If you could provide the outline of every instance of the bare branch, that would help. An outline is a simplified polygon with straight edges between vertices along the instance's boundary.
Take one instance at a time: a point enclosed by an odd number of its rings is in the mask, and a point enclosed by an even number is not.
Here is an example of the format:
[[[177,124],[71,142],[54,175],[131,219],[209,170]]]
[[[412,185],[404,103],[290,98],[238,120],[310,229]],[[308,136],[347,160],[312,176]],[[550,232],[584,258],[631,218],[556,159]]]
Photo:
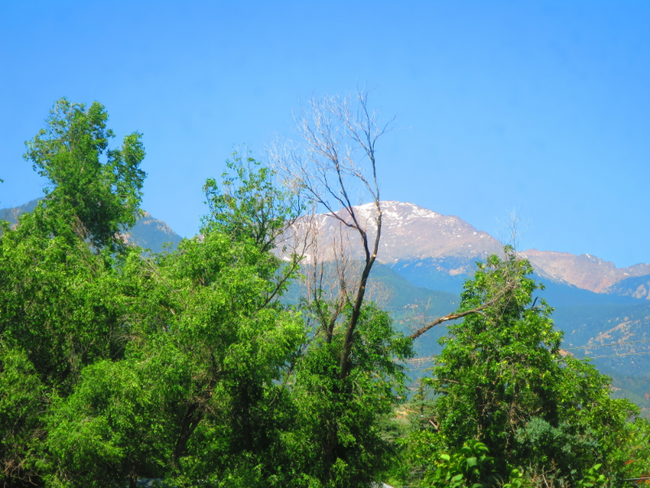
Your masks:
[[[284,148],[271,150],[271,157],[275,162],[278,172],[291,182],[296,191],[326,211],[326,216],[338,223],[336,236],[328,236],[331,243],[330,255],[337,279],[337,296],[332,300],[329,312],[325,313],[321,303],[315,308],[323,329],[329,334],[333,333],[334,322],[339,320],[345,306],[350,307],[340,359],[340,377],[345,378],[349,374],[351,353],[356,328],[366,294],[370,272],[376,260],[381,237],[382,213],[376,163],[376,143],[390,128],[392,120],[383,125],[378,123],[376,114],[368,109],[368,93],[362,90],[355,98],[330,96],[309,101],[307,110],[303,110],[296,119],[298,132],[304,142],[289,149]],[[346,242],[355,233],[361,246],[363,257],[357,274]],[[369,215],[355,207],[355,194],[360,194],[363,202],[371,202],[373,210]],[[310,256],[316,256],[313,248]],[[321,219],[321,227],[326,220]]]
[[[442,323],[458,319],[472,314],[481,313],[485,309],[493,305],[503,298],[503,297],[517,286],[516,280],[514,280],[509,283],[496,295],[491,299],[480,306],[467,311],[449,314],[439,318],[431,322],[408,336],[411,339],[416,339],[432,328]]]

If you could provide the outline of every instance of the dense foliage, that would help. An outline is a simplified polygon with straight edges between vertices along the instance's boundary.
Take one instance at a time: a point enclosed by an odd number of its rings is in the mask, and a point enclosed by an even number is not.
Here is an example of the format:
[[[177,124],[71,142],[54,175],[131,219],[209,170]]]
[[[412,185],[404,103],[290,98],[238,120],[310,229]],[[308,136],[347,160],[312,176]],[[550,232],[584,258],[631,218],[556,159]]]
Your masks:
[[[388,314],[359,294],[328,301],[328,293],[312,283],[310,298],[290,306],[282,298],[290,282],[299,277],[301,257],[278,241],[304,208],[294,195],[275,182],[274,172],[248,157],[235,155],[221,181],[210,179],[203,188],[211,211],[203,220],[200,237],[183,240],[176,249],[157,254],[124,245],[123,235],[138,217],[144,174],[139,167],[145,153],[137,133],[126,136],[120,149],[110,149],[106,112],[98,102],[87,108],[64,100],[57,102],[44,130],[28,143],[26,157],[50,183],[44,199],[13,227],[3,223],[0,246],[0,481],[5,487],[134,487],[140,478],[158,478],[176,486],[253,487],[368,487],[388,477],[415,486],[523,486],[526,482],[553,486],[588,486],[648,471],[648,426],[629,402],[609,399],[607,379],[588,364],[561,354],[560,333],[554,330],[549,306],[532,298],[537,285],[529,278],[530,264],[506,250],[505,258],[491,257],[465,286],[459,313],[467,312],[463,322],[452,325],[428,384],[437,397],[428,399],[424,382],[408,404],[404,360],[412,356],[412,340],[396,331]],[[366,278],[375,259],[366,262]]]
[[[648,423],[643,419],[634,420],[639,409],[627,400],[610,398],[609,379],[588,363],[576,359],[560,350],[561,332],[555,330],[551,318],[552,309],[543,301],[532,298],[538,286],[529,276],[533,270],[528,262],[517,258],[512,249],[506,248],[504,259],[492,255],[485,263],[479,263],[475,278],[466,282],[459,311],[474,310],[482,304],[491,304],[448,328],[448,335],[441,340],[444,348],[431,371],[432,375],[424,380],[439,397],[426,409],[429,423],[411,433],[406,456],[411,459],[412,473],[403,473],[402,477],[427,480],[423,486],[441,482],[452,473],[457,476],[458,486],[491,486],[508,481],[516,470],[515,482],[529,482],[536,486],[580,486],[598,464],[599,475],[617,487],[625,477],[648,471]],[[450,460],[457,459],[477,446],[490,458],[481,469],[477,464],[471,474],[449,468]],[[516,481],[523,471],[525,481]],[[475,455],[467,455],[467,459],[480,459]]]
[[[155,255],[124,245],[119,233],[129,229],[138,214],[144,173],[138,168],[144,152],[137,133],[126,137],[121,149],[108,149],[107,113],[97,102],[88,108],[62,100],[56,103],[45,129],[29,142],[26,156],[50,183],[43,201],[12,228],[5,223],[0,240],[0,480],[6,486],[135,486],[137,478],[160,478],[179,486],[363,486],[377,479],[395,451],[378,429],[378,418],[391,412],[404,383],[403,368],[392,359],[410,354],[409,342],[397,335],[387,314],[368,303],[363,308],[352,353],[351,374],[344,379],[337,373],[341,335],[336,321],[327,342],[305,317],[313,312],[283,304],[280,300],[290,280],[297,276],[299,256],[282,260],[273,253],[277,239],[301,211],[296,198],[273,183],[273,172],[250,158],[235,157],[221,183],[209,179],[204,189],[212,213],[204,218],[200,237],[182,242],[176,250]]]
[[[55,224],[62,223],[65,228],[82,232],[95,248],[114,247],[120,244],[118,232],[133,225],[138,214],[142,195],[141,190],[145,174],[139,167],[145,155],[140,133],[135,132],[126,136],[120,149],[109,149],[109,141],[115,134],[105,126],[108,116],[103,106],[95,101],[88,109],[82,104],[73,104],[64,98],[56,102],[45,125],[33,139],[26,143],[27,151],[23,157],[32,162],[35,170],[50,181],[51,186],[46,189],[46,195],[40,212],[49,215],[45,223],[52,226],[52,232],[56,234],[61,231]],[[105,161],[100,160],[105,155]]]

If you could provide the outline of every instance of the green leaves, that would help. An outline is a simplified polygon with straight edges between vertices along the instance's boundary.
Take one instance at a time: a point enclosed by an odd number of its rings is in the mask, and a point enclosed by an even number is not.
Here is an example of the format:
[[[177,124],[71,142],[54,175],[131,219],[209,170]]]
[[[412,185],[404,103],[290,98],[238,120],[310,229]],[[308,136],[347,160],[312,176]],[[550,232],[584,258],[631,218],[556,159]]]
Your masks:
[[[598,472],[602,466],[601,464],[596,464],[588,470],[583,479],[578,481],[575,486],[578,488],[589,488],[601,486],[605,485],[607,481],[606,477],[602,474],[599,474]]]
[[[276,185],[274,181],[276,173],[251,157],[241,155],[235,152],[232,161],[227,161],[226,165],[229,171],[223,173],[221,185],[213,178],[208,179],[203,188],[211,213],[203,219],[202,233],[216,231],[232,236],[234,240],[251,239],[263,253],[275,248],[276,240],[298,216],[303,209],[297,197],[291,192]]]
[[[145,477],[161,477],[168,460],[165,455],[173,444],[171,425],[175,419],[164,411],[165,398],[161,391],[158,376],[162,373],[154,362],[127,361],[104,361],[98,362],[84,369],[81,379],[72,395],[55,400],[48,416],[48,433],[47,446],[53,461],[53,471],[49,476],[51,483],[69,483],[76,487],[95,484],[103,480],[106,486],[120,486],[120,480],[125,479],[134,471]]]
[[[296,471],[305,473],[325,487],[352,486],[365,486],[375,480],[395,462],[395,448],[379,428],[382,418],[389,415],[394,407],[406,396],[404,367],[393,360],[412,356],[411,340],[405,340],[394,329],[389,316],[370,302],[363,307],[351,356],[352,366],[348,377],[340,378],[339,359],[344,337],[344,330],[337,330],[330,339],[322,333],[314,337],[305,353],[297,359],[291,392],[296,408],[296,426],[288,435],[289,463]]]
[[[636,445],[648,446],[638,437],[641,424],[627,421],[638,412],[629,402],[609,399],[608,387],[610,380],[589,364],[561,354],[559,348],[562,333],[554,329],[551,317],[552,309],[543,301],[532,298],[537,286],[527,275],[533,270],[527,261],[518,259],[510,249],[505,248],[505,260],[493,255],[483,264],[479,264],[476,276],[465,284],[460,310],[470,310],[488,303],[480,312],[467,316],[463,322],[449,326],[449,335],[441,340],[445,347],[435,364],[428,382],[440,395],[436,408],[440,428],[438,438],[452,454],[464,452],[464,439],[478,439],[495,455],[495,473],[502,478],[511,478],[510,486],[519,486],[518,477],[512,478],[512,466],[526,466],[532,476],[544,476],[567,483],[576,483],[588,474],[595,459],[602,465],[608,478],[620,480],[633,466],[641,468],[641,462],[630,463]],[[468,458],[469,465],[476,462]]]
[[[438,403],[441,425],[451,444],[459,447],[463,440],[472,437],[481,431],[481,439],[495,452],[509,452],[518,425],[528,417],[528,412],[541,411],[552,418],[555,410],[546,408],[551,405],[555,396],[555,385],[561,373],[557,361],[561,333],[554,331],[549,308],[543,301],[531,309],[532,293],[537,286],[526,276],[531,270],[529,263],[517,259],[507,248],[505,261],[493,256],[484,264],[480,264],[474,279],[466,283],[459,310],[469,310],[491,301],[505,290],[510,290],[482,312],[468,316],[462,323],[449,326],[449,335],[440,342],[446,346],[436,363],[432,385],[442,396]]]
[[[27,482],[38,473],[38,465],[43,453],[42,444],[45,433],[41,419],[47,403],[47,390],[40,380],[26,353],[18,347],[9,347],[0,337],[0,439],[2,439],[0,446],[0,482],[7,484],[18,482]]]
[[[451,455],[444,453],[439,454],[435,469],[430,469],[425,476],[425,481],[435,488],[449,487],[456,488],[466,487],[479,488],[490,485],[493,480],[494,464],[494,458],[489,456],[489,450],[485,444],[475,440],[469,440],[462,445],[461,449]]]
[[[513,468],[510,473],[509,479],[507,483],[503,484],[502,488],[522,488],[527,485],[527,484],[522,471],[516,468]]]
[[[126,136],[120,149],[108,149],[109,140],[115,136],[106,126],[108,116],[103,106],[95,101],[88,109],[84,104],[74,104],[64,98],[57,101],[46,122],[46,128],[41,130],[34,138],[26,143],[27,151],[23,157],[32,162],[35,170],[50,181],[51,186],[46,192],[46,199],[39,205],[40,211],[49,213],[49,233],[59,234],[67,230],[72,231],[91,242],[96,249],[107,247],[112,250],[120,248],[121,242],[117,234],[133,225],[140,211],[141,191],[145,173],[138,168],[145,155],[140,133],[135,132]]]

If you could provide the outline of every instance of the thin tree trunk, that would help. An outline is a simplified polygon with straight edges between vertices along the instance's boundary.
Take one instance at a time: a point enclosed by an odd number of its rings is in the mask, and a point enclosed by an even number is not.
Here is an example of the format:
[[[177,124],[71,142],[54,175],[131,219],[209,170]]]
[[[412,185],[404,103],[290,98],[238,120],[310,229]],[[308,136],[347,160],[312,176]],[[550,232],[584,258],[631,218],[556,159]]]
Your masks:
[[[181,431],[171,456],[171,464],[174,469],[178,469],[180,467],[179,463],[180,459],[186,452],[187,444],[194,431],[203,417],[203,413],[198,410],[199,404],[195,403],[189,407],[181,424]]]

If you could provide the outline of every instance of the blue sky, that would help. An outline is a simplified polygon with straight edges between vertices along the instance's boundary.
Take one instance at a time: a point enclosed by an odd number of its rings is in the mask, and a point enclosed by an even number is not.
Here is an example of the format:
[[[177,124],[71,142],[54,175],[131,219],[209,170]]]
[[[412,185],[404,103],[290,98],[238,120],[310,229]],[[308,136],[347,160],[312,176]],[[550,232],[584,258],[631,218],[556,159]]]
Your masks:
[[[231,150],[244,142],[259,156],[274,138],[290,133],[300,101],[327,93],[345,94],[363,85],[373,89],[371,104],[387,117],[398,114],[398,128],[382,140],[378,152],[382,198],[412,202],[444,214],[456,215],[480,229],[495,234],[513,208],[528,223],[520,247],[593,254],[621,266],[650,261],[649,174],[650,170],[650,3],[645,1],[405,1],[251,2],[37,1],[0,3],[0,168],[0,207],[16,206],[41,195],[43,184],[22,157],[24,141],[36,135],[55,100],[64,96],[76,102],[98,101],[106,106],[112,127],[119,136],[136,130],[143,133],[147,152],[144,208],[186,237],[195,233],[205,208],[200,188],[207,177],[220,175]]]

